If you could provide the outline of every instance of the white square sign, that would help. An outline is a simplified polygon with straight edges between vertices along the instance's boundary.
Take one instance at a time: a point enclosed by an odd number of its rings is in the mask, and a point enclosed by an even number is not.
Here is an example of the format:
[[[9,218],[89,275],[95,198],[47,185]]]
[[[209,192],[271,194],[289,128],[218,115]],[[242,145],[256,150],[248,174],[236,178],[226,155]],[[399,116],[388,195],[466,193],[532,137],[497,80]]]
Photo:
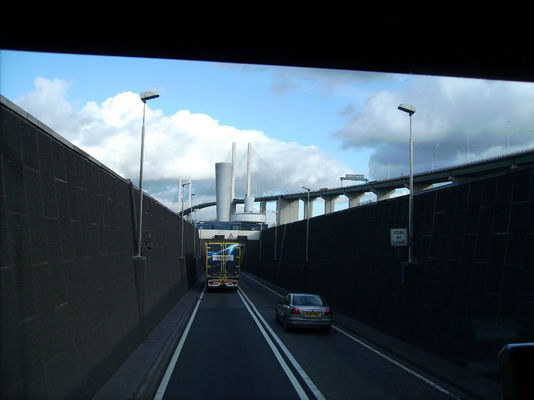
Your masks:
[[[397,228],[395,229],[390,229],[390,233],[391,245],[393,247],[400,247],[407,246],[408,244],[408,240],[407,229],[405,228]]]

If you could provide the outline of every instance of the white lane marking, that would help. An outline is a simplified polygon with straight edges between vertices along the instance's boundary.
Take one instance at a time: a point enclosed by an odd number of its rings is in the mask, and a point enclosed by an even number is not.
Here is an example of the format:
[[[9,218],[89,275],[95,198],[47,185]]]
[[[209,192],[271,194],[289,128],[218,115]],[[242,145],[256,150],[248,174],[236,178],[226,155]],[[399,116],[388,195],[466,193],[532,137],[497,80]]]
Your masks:
[[[317,399],[318,400],[326,400],[323,395],[303,369],[279,338],[274,332],[269,325],[261,315],[255,306],[242,289],[243,288],[238,288],[239,294],[245,297],[245,298],[250,304],[257,316],[263,323],[265,327],[282,350],[293,366],[305,382],[308,387],[312,392]]]
[[[352,340],[356,342],[362,346],[373,352],[394,364],[400,368],[411,374],[433,387],[437,390],[454,398],[459,400],[459,398],[441,386],[433,382],[415,371],[400,363],[383,353],[341,329],[334,325],[333,328],[347,337]]]
[[[238,289],[238,293],[246,307],[256,323],[265,339],[270,347],[281,366],[293,385],[299,396],[303,400],[309,400],[309,398],[283,358],[274,344],[267,334],[259,321],[245,300],[239,288]]]
[[[395,360],[383,353],[367,344],[351,334],[350,334],[339,328],[335,325],[331,326],[336,330],[357,343],[387,360],[391,362],[402,369],[418,378],[429,385],[433,387],[439,391],[452,397],[456,399],[460,399],[456,395],[450,392],[441,386],[432,381],[413,370]],[[282,296],[281,294],[270,288],[265,285],[259,281],[247,274],[244,274],[247,278],[252,280],[270,291],[275,294]]]
[[[279,296],[281,296],[283,295],[279,293],[265,285],[259,281],[253,278],[248,274],[242,272],[243,275],[250,279],[254,281],[265,288],[266,289]]]
[[[183,333],[176,349],[170,361],[167,369],[155,395],[154,400],[161,400],[163,397],[169,382],[178,359],[187,337],[192,324],[195,317],[206,288],[205,285],[200,296]]]

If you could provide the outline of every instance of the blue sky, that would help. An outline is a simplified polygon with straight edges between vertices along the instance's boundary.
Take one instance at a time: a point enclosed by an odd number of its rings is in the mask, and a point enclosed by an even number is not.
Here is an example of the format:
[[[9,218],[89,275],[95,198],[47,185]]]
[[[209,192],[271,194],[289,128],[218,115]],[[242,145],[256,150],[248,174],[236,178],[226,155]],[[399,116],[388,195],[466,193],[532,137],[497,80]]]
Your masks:
[[[89,101],[101,102],[118,93],[128,91],[139,93],[145,90],[156,90],[161,96],[153,105],[168,114],[184,109],[209,115],[224,125],[264,131],[271,137],[286,141],[296,141],[303,145],[316,145],[361,172],[367,173],[366,159],[360,161],[356,149],[343,150],[339,141],[333,140],[331,134],[345,125],[347,117],[341,113],[349,104],[356,105],[361,102],[366,94],[394,81],[391,75],[369,73],[369,77],[373,82],[362,85],[360,80],[346,78],[334,88],[326,70],[323,79],[316,70],[297,68],[226,64],[208,62],[76,55],[3,51],[1,55],[1,93],[12,101],[34,90],[34,79],[39,76],[51,79],[56,78],[71,83],[66,98],[77,108]],[[317,74],[315,81],[309,76]]]
[[[367,72],[170,60],[0,51],[0,93],[123,176],[136,181],[135,167],[143,106],[136,94],[146,90],[156,90],[161,96],[147,104],[147,152],[146,181],[147,191],[172,208],[177,202],[176,179],[190,177],[195,180],[198,199],[208,200],[213,194],[211,176],[216,162],[229,160],[232,140],[239,142],[239,152],[244,152],[249,141],[265,165],[257,167],[259,177],[285,188],[299,188],[304,185],[314,188],[336,186],[344,173],[362,173],[373,180],[406,174],[408,169],[408,118],[396,108],[401,103],[414,104],[417,110],[413,118],[416,172],[494,156],[534,146],[534,85],[530,83],[493,81]]]

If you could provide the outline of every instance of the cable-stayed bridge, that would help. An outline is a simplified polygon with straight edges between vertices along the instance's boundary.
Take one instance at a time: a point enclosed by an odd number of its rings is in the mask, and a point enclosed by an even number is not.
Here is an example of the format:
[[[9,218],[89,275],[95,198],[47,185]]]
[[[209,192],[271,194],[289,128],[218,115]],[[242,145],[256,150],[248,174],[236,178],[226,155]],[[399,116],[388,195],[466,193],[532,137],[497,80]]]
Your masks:
[[[407,189],[409,185],[409,176],[404,175],[383,180],[376,180],[348,186],[306,191],[294,184],[293,185],[275,174],[254,174],[261,159],[258,154],[254,154],[254,159],[258,160],[252,170],[252,186],[255,194],[260,194],[254,199],[260,206],[260,212],[266,214],[266,202],[276,202],[277,224],[284,224],[296,221],[299,217],[299,205],[300,201],[307,203],[309,194],[310,203],[319,198],[324,200],[324,214],[335,212],[335,202],[341,196],[348,198],[348,207],[361,206],[363,197],[372,192],[378,201],[389,199],[400,189]],[[477,161],[414,174],[414,193],[430,189],[437,185],[465,183],[504,172],[511,169],[534,165],[534,148],[522,151]],[[236,197],[232,203],[237,204],[243,204],[243,198],[237,195],[244,192],[244,180],[241,175],[236,175]],[[185,215],[200,209],[215,206],[217,202],[213,201],[195,205],[184,210]],[[238,156],[236,162],[236,171],[245,171],[246,158]],[[304,218],[313,212],[313,208],[304,206]]]

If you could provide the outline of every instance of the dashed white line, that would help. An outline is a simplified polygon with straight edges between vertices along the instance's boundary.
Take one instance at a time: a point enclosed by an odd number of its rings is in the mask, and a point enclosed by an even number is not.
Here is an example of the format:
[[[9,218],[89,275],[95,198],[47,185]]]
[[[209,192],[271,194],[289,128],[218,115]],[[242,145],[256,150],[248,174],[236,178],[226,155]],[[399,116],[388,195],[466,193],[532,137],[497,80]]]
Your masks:
[[[433,382],[415,371],[400,363],[385,354],[370,346],[364,342],[353,336],[341,329],[334,325],[333,328],[347,337],[352,340],[371,351],[389,361],[395,365],[418,378],[429,385],[433,387],[437,390],[454,398],[459,400],[459,398],[441,386]]]

